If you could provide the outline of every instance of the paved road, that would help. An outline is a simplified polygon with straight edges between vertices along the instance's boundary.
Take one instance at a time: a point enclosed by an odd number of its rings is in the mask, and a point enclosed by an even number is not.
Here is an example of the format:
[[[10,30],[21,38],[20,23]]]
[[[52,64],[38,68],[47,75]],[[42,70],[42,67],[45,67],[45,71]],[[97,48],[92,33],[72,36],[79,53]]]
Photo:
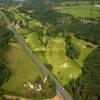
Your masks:
[[[24,40],[23,37],[19,36],[16,32],[12,27],[10,27],[11,24],[9,20],[1,10],[0,12],[1,13],[0,16],[1,14],[8,25],[9,27],[13,32],[17,41],[19,42],[21,46],[27,53],[33,61],[39,68],[44,74],[46,76],[48,76],[52,78],[56,84],[56,86],[57,94],[63,97],[64,99],[65,100],[72,100],[71,96],[69,94],[61,85],[56,79],[49,71],[44,64],[43,65],[32,51],[27,45]]]

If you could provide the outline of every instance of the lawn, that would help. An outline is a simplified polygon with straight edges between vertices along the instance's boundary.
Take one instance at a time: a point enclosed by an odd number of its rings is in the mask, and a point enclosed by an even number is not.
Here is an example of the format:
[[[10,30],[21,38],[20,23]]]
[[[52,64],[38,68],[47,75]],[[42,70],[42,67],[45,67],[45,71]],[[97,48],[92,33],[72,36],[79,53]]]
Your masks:
[[[7,55],[9,60],[8,66],[10,69],[12,73],[12,74],[9,80],[3,85],[3,89],[5,89],[7,91],[14,92],[19,95],[27,95],[26,89],[24,87],[24,83],[30,81],[34,81],[37,77],[41,76],[42,79],[43,77],[43,75],[37,67],[33,62],[28,56],[21,48],[18,43],[14,43],[10,45],[12,46],[12,48],[8,53]]]
[[[61,6],[57,6],[53,8],[55,9],[59,12],[64,13],[68,13],[77,17],[90,17],[95,18],[96,17],[100,17],[100,7],[93,6],[89,5],[85,5],[75,6],[68,6],[70,7],[62,5]]]

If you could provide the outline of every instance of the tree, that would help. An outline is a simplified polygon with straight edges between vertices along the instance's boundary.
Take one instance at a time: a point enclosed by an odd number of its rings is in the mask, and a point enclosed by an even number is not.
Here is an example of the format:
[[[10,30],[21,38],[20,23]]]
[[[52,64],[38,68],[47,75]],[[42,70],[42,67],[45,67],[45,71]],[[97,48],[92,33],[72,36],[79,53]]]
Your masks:
[[[50,64],[46,64],[46,65],[50,72],[51,71],[52,73],[53,69],[53,66]]]
[[[4,27],[6,26],[2,26],[1,28],[0,26],[0,49],[4,50],[5,49],[6,50],[9,46],[10,39],[12,38],[13,34],[11,31],[6,28]]]
[[[78,58],[80,54],[80,50],[72,44],[68,46],[67,45],[66,51],[66,55],[72,59],[78,59]]]
[[[78,46],[74,45],[71,40],[72,39],[71,35],[67,35],[65,38],[66,46],[66,56],[70,57],[72,59],[78,59],[78,58],[80,54],[80,48],[79,50]]]
[[[0,23],[0,86],[1,88],[2,84],[8,80],[11,74],[9,67],[8,69],[6,65],[7,64],[7,60],[6,56],[7,52],[8,51],[10,46],[9,45],[10,40],[13,36],[13,33],[4,26],[6,26],[5,23]]]
[[[95,5],[95,0],[92,0],[90,3],[90,5]]]
[[[49,86],[52,90],[52,95],[55,96],[56,94],[56,86],[55,82],[51,79],[49,81]]]
[[[9,77],[11,74],[10,69],[9,71],[9,67],[8,69],[4,64],[0,63],[0,86],[9,79]]]
[[[68,44],[66,45],[71,45],[71,39],[72,39],[71,35],[67,34],[69,35],[65,36],[65,42]]]

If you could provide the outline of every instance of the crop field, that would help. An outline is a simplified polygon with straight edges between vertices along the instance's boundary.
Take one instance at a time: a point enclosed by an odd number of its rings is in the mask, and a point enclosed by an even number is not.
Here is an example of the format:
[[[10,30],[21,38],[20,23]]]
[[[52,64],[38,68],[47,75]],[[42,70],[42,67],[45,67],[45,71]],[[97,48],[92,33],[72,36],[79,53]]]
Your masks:
[[[100,7],[93,6],[89,5],[85,5],[75,6],[68,6],[60,5],[62,6],[57,6],[53,8],[55,9],[59,12],[62,13],[66,13],[64,14],[68,13],[74,16],[79,17],[92,17],[93,18],[100,17]]]
[[[13,92],[13,93],[23,96],[27,96],[27,92],[24,86],[25,81],[26,82],[33,81],[38,77],[39,77],[40,75],[43,80],[43,75],[37,67],[28,56],[21,48],[18,43],[14,43],[12,44],[12,48],[8,53],[8,57],[9,61],[8,66],[10,69],[12,74],[9,80],[5,83],[4,84],[2,88],[7,91],[9,92]]]

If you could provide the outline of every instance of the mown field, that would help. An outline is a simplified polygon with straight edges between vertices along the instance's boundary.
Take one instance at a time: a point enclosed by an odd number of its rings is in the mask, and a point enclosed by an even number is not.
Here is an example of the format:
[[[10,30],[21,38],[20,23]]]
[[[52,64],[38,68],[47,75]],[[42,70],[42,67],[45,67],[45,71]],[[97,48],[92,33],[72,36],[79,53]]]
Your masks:
[[[75,6],[71,6],[59,5],[61,6],[57,6],[53,8],[55,9],[59,12],[62,13],[68,13],[74,16],[79,17],[92,17],[93,18],[100,17],[100,7],[93,6],[89,5],[85,5]]]
[[[80,57],[79,58],[75,60],[82,69],[84,62],[84,61],[88,56],[97,46],[91,43],[92,42],[87,42],[83,40],[77,38],[73,36],[72,41],[74,44],[74,45],[78,46],[78,49],[79,47],[81,54],[80,52]],[[87,45],[91,45],[91,47],[87,47]]]
[[[76,78],[80,75],[81,71],[81,70],[78,64],[70,59],[71,58],[66,57],[65,44],[65,42],[63,38],[62,38],[56,37],[58,38],[51,38],[49,41],[49,42],[47,46],[46,58],[49,64],[53,65],[53,73],[63,85],[67,84],[71,79]]]
[[[8,62],[8,66],[10,69],[12,74],[9,80],[4,84],[2,88],[7,91],[10,92],[14,92],[16,94],[24,96],[26,95],[27,97],[27,92],[24,86],[24,83],[27,82],[36,80],[36,77],[37,79],[40,75],[42,79],[43,77],[43,75],[37,67],[33,62],[23,50],[18,43],[14,43],[10,45],[12,46],[11,50],[7,53],[9,64]]]
[[[73,60],[66,56],[65,44],[66,46],[64,39],[62,37],[52,38],[49,40],[47,47],[46,58],[49,64],[50,63],[52,66],[53,64],[53,71],[54,75],[58,78],[60,82],[64,85],[72,79],[74,78],[75,79],[80,75],[81,71],[81,67],[83,67],[83,63],[84,61],[87,57],[90,52],[91,54],[91,51],[97,46],[95,46],[92,44],[93,47],[92,48],[88,48],[85,46],[89,43],[88,42],[78,39],[77,38],[73,36],[72,41],[75,44],[73,45],[77,45],[81,52],[81,53],[78,59],[77,60]]]
[[[38,38],[37,37],[36,39],[37,35],[32,33],[31,35],[30,33],[30,38],[28,34],[27,37],[28,41],[29,39],[28,44],[33,51],[37,54],[40,60],[44,63],[51,64],[53,67],[53,71],[52,71],[53,73],[62,84],[64,85],[70,81],[70,80],[75,79],[81,74],[81,69],[83,66],[84,60],[87,58],[88,54],[92,52],[92,51],[96,46],[92,44],[91,43],[92,47],[90,48],[86,47],[86,45],[90,44],[90,43],[83,40],[77,38],[73,36],[72,39],[72,41],[76,47],[77,46],[80,49],[81,53],[78,59],[73,60],[66,56],[66,50],[65,46],[66,44],[63,37],[55,37],[57,38],[49,37],[49,38],[48,42],[45,47],[41,44]],[[40,55],[42,54],[38,52],[44,52],[44,55]],[[47,38],[47,36],[43,37],[46,38]],[[34,40],[38,39],[37,40],[37,41]]]

